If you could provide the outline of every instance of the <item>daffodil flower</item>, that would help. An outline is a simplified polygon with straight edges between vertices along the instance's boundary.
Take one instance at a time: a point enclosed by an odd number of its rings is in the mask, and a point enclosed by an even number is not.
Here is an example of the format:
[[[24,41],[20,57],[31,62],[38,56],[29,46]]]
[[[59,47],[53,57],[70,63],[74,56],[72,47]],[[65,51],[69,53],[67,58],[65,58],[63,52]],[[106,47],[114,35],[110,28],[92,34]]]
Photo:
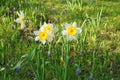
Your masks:
[[[21,29],[24,29],[25,28],[24,15],[24,14],[21,10],[19,14],[19,12],[17,12],[17,15],[20,17],[16,19],[15,22],[22,24],[21,25]]]
[[[42,30],[51,32],[52,33],[56,33],[57,31],[57,29],[52,25],[54,24],[48,23],[48,25],[45,21],[41,28]]]
[[[41,29],[37,31],[34,31],[35,36],[36,34],[35,41],[41,41],[44,45],[46,42],[47,41],[51,42],[53,39],[53,35],[51,35],[49,31],[46,31],[42,29]]]
[[[65,23],[64,25],[66,30],[64,30],[63,29],[62,34],[67,36],[67,40],[70,40],[77,39],[78,35],[78,34],[82,32],[82,29],[81,28],[77,28],[77,23],[75,22],[72,24]]]
[[[48,32],[51,37],[51,40],[54,36],[54,35],[57,31],[56,27],[51,23],[48,23],[44,22],[44,23],[40,29],[40,30],[44,30],[44,31]]]

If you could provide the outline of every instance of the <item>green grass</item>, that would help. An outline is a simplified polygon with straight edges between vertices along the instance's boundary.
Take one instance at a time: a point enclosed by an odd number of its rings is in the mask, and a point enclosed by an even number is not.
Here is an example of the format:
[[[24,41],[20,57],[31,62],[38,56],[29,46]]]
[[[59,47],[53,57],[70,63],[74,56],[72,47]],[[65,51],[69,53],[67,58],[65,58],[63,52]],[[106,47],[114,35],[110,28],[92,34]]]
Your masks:
[[[36,77],[40,80],[88,80],[91,74],[95,80],[112,80],[110,79],[119,80],[120,78],[120,22],[120,7],[119,9],[120,1],[118,0],[25,0],[27,1],[22,0],[16,1],[18,0],[0,0],[0,80],[33,80],[34,77]],[[33,31],[37,30],[38,26],[42,26],[43,22],[50,22],[54,24],[59,29],[52,43],[47,43],[44,45],[39,42],[35,42],[34,39]],[[79,36],[77,41],[74,40],[67,43],[61,33],[63,29],[62,23],[66,22],[70,23],[75,21],[77,22],[78,27],[82,27],[83,31]],[[27,28],[23,32],[19,30],[20,24],[15,23],[14,20],[18,17],[16,12],[23,10],[25,15],[26,24]],[[76,69],[80,68],[81,72],[79,76],[76,76]],[[16,73],[15,68],[20,67],[20,71]],[[15,29],[13,30],[11,25],[15,25]],[[50,50],[51,55],[49,56],[47,55]],[[63,57],[63,62],[61,62],[61,57]],[[23,62],[20,66],[18,62]],[[5,70],[1,71],[4,66]],[[85,24],[82,26],[83,22]],[[16,10],[13,9],[16,8]]]

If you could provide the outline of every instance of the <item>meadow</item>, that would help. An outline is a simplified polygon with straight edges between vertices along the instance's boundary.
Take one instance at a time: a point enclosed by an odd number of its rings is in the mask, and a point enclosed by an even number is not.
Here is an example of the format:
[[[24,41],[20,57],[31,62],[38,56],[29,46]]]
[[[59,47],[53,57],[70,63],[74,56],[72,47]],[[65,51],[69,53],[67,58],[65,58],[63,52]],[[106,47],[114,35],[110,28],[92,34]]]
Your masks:
[[[120,0],[0,0],[0,80],[120,80]]]

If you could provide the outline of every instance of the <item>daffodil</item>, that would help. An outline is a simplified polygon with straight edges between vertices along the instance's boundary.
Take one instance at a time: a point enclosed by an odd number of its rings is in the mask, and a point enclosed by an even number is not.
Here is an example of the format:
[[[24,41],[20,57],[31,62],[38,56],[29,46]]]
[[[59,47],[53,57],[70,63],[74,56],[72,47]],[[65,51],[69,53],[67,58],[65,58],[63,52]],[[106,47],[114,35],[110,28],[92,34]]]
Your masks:
[[[57,29],[52,23],[48,23],[44,22],[44,23],[40,29],[40,30],[44,30],[44,31],[48,32],[52,40],[53,39],[54,35],[57,31]]]
[[[51,32],[52,33],[56,33],[57,31],[57,30],[54,26],[53,24],[49,23],[47,24],[45,21],[41,28],[42,30]]]
[[[21,29],[24,29],[25,27],[24,14],[21,10],[20,13],[18,11],[17,14],[19,18],[18,18],[14,21],[21,24]]]
[[[64,30],[63,29],[62,34],[67,36],[67,40],[70,40],[77,39],[78,35],[78,34],[82,32],[82,29],[81,28],[77,28],[77,23],[75,22],[72,24],[65,23],[64,25],[66,30]]]
[[[44,45],[46,42],[47,41],[51,42],[53,39],[53,35],[50,35],[52,34],[48,31],[46,31],[42,29],[41,29],[37,31],[34,31],[35,36],[36,34],[35,41],[41,41]]]

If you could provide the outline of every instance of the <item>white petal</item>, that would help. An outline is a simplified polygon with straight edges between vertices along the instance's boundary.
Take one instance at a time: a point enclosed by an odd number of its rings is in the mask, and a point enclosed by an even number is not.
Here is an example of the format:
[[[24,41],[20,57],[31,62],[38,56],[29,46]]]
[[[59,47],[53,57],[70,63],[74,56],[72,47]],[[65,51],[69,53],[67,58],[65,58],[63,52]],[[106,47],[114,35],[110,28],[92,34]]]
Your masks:
[[[23,11],[20,11],[20,15],[24,18],[24,15]]]
[[[36,35],[39,35],[37,34],[41,31],[34,31],[33,33]]]
[[[14,20],[15,22],[20,23],[20,18],[16,18],[18,19]]]
[[[77,32],[78,34],[82,32],[82,29],[81,28],[77,28]]]
[[[66,23],[62,24],[64,25],[66,29],[72,25],[67,23]]]
[[[46,40],[41,40],[41,41],[44,45],[46,42]]]
[[[74,27],[77,27],[77,23],[75,21],[73,24]]]
[[[51,35],[50,36],[54,34],[53,32],[48,30],[49,31],[45,31],[49,34],[47,35]]]
[[[52,27],[53,29],[53,24],[49,23],[48,25]]]
[[[52,36],[49,36],[47,40],[50,42],[52,42],[53,38]]]
[[[67,35],[67,31],[65,30],[63,30],[62,33],[63,35]]]
[[[55,26],[53,29],[54,33],[58,32],[58,30]]]
[[[67,40],[71,40],[69,41],[73,40],[77,40],[77,36],[69,36],[68,35]]]
[[[25,23],[23,21],[21,24],[21,29],[24,29],[25,27]]]
[[[46,25],[47,23],[45,21],[43,25]]]
[[[53,40],[54,34],[53,32],[49,31],[47,31],[48,35],[47,41],[48,40],[50,42]]]
[[[21,13],[17,12],[17,15],[20,16],[20,14]]]
[[[36,38],[35,36],[35,41],[39,41],[40,40],[38,35]]]
[[[70,41],[74,39],[73,38],[72,36],[67,36],[67,40],[69,41],[70,39]]]
[[[44,31],[44,25],[42,25],[42,27],[38,30],[43,31]]]
[[[76,41],[78,37],[78,35],[75,35],[74,38]]]

